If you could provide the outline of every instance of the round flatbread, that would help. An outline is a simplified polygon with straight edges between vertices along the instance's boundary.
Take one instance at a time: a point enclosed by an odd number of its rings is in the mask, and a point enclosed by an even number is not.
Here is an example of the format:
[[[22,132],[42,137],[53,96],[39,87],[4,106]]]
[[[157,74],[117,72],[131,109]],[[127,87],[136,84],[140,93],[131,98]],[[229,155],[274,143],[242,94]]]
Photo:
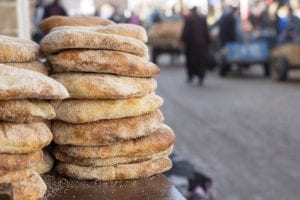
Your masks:
[[[114,166],[96,167],[85,167],[72,164],[63,163],[59,163],[56,169],[60,174],[74,178],[82,180],[99,180],[103,181],[124,180],[133,179],[147,177],[157,174],[159,174],[171,169],[172,165],[172,161],[168,158],[161,158],[161,159],[145,161],[145,162],[129,164],[123,164]]]
[[[18,68],[29,70],[41,73],[45,75],[48,75],[48,70],[46,66],[40,62],[36,61],[32,61],[34,62],[20,63],[4,63],[7,65],[12,66]]]
[[[95,167],[112,166],[123,164],[128,164],[144,162],[150,160],[154,160],[167,157],[171,154],[173,147],[168,148],[168,149],[158,153],[141,156],[123,157],[117,157],[102,159],[96,159],[98,158],[92,159],[88,158],[82,159],[77,158],[68,156],[67,154],[57,150],[57,148],[54,152],[55,157],[60,161],[64,163],[74,164],[74,165],[91,167]]]
[[[45,54],[50,54],[59,52],[63,50],[72,49],[88,49],[109,50],[125,52],[133,54],[144,58],[148,60],[149,58],[148,49],[146,45],[142,42],[136,39],[118,35],[107,34],[103,33],[99,33],[92,31],[80,29],[67,29],[63,30],[58,30],[51,32],[42,39],[40,43],[41,49]]]
[[[41,177],[36,173],[32,173],[27,179],[21,180],[23,181],[13,183],[13,192],[14,200],[36,200],[40,199],[45,195],[47,188],[46,184],[45,183]]]
[[[36,165],[42,160],[43,156],[43,154],[41,150],[39,150],[32,153],[24,154],[0,154],[0,170],[3,171],[15,171],[23,169],[32,167]]]
[[[0,153],[16,154],[20,154],[29,153],[39,150],[46,146],[51,142],[52,138],[52,134],[48,127],[45,123],[41,122],[31,123],[20,123],[0,122]]]
[[[0,120],[14,122],[34,122],[46,120],[54,119],[56,115],[54,110],[52,106],[48,103],[42,100],[0,100]]]
[[[133,24],[125,24],[119,23],[117,24],[112,24],[105,26],[62,26],[54,28],[50,31],[62,30],[71,29],[77,29],[93,31],[100,33],[104,33],[108,34],[119,35],[128,37],[136,39],[146,43],[148,40],[147,34],[145,29],[141,26]]]
[[[54,55],[48,55],[47,58],[51,64],[54,71],[58,73],[65,72],[91,72],[111,74],[121,75],[125,76],[142,77],[155,77],[159,74],[160,70],[155,64],[148,61],[140,57],[136,56],[132,54],[115,51],[101,50],[66,50]]]
[[[74,17],[68,16],[69,17],[63,16],[51,16],[41,21],[40,25],[39,26],[42,31],[42,32],[47,33],[52,29],[56,27],[65,26],[89,26],[100,25],[104,26],[109,24],[113,24],[115,22],[110,21],[110,20],[94,16],[78,16]]]
[[[43,158],[38,164],[33,167],[33,170],[39,174],[43,174],[48,173],[52,169],[54,164],[54,160],[52,156],[46,151],[43,151]]]
[[[62,101],[51,101],[51,105],[52,105],[56,112],[56,119],[67,122],[74,123],[80,123],[93,122],[105,119],[115,119],[120,118],[137,116],[152,112],[153,112],[163,105],[163,101],[161,97],[151,94],[143,97],[126,99],[112,100],[76,100],[70,99]]]
[[[24,169],[15,171],[0,170],[0,184],[5,183],[12,183],[21,181],[27,178],[32,174],[32,170],[29,168]]]
[[[64,86],[58,82],[40,73],[32,71],[16,68],[11,66],[5,65],[0,64],[0,100],[15,99],[29,98],[46,99],[61,99],[68,98],[69,94]]]
[[[36,60],[37,60],[38,57],[39,45],[32,41],[24,39],[13,37],[8,36],[0,35],[0,63],[21,62],[30,62]]]
[[[55,143],[62,145],[94,146],[106,145],[124,140],[132,139],[147,135],[159,128],[162,123],[164,119],[163,114],[159,111],[155,111],[141,116],[107,120],[101,120],[96,122],[77,124],[72,124],[60,121],[54,121],[51,128],[54,138]]]
[[[103,159],[107,158],[120,157],[141,156],[145,155],[154,154],[163,151],[167,149],[173,145],[175,141],[175,136],[171,128],[166,125],[162,125],[162,126],[150,134],[146,136],[130,140],[126,140],[124,141],[104,146],[87,147],[77,146],[60,146],[62,145],[57,146],[58,151],[64,152],[71,157],[82,158],[99,158]]]
[[[157,83],[155,79],[151,78],[142,78],[132,77],[120,76],[105,74],[99,74],[77,73],[67,73],[63,74],[57,74],[50,76],[59,82],[66,87],[69,93],[71,98],[76,99],[121,99],[137,97],[141,97],[154,92],[157,87]]]

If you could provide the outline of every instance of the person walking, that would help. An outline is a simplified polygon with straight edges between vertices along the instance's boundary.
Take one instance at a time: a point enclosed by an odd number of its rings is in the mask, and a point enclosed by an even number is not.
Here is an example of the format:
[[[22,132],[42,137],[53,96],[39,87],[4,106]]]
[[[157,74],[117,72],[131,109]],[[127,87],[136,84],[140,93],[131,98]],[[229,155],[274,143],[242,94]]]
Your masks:
[[[185,48],[186,64],[187,78],[187,82],[192,82],[194,77],[194,76],[198,76],[200,85],[202,84],[205,77],[205,70],[208,56],[208,52],[210,41],[207,22],[205,16],[197,13],[197,8],[193,7],[190,12],[190,15],[186,18],[184,26],[182,33],[181,39],[184,44]]]
[[[67,13],[65,9],[60,5],[60,1],[58,0],[54,0],[53,3],[52,3],[45,7],[43,18],[43,19],[51,16],[56,15],[67,16]]]

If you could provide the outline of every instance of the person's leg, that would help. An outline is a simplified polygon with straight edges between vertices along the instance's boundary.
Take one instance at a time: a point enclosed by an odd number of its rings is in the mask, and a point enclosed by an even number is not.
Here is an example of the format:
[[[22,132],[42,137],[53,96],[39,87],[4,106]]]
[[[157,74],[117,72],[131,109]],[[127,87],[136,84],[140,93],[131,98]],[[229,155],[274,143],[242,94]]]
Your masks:
[[[187,82],[192,82],[194,74],[193,71],[193,69],[190,55],[188,54],[186,54],[186,70],[187,78]]]

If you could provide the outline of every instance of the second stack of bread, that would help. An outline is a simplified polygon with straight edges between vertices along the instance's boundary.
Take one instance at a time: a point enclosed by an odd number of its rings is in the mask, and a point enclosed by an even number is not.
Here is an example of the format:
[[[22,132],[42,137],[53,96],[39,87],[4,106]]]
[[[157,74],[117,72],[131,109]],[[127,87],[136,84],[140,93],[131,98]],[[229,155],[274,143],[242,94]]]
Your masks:
[[[41,47],[51,65],[55,73],[51,76],[64,85],[70,93],[71,99],[60,101],[51,101],[56,113],[56,120],[52,125],[54,140],[57,144],[54,154],[59,161],[57,171],[61,174],[78,179],[107,181],[112,180],[122,180],[146,177],[161,173],[170,169],[172,165],[171,161],[168,157],[172,150],[175,138],[174,133],[167,125],[163,124],[164,118],[159,109],[163,105],[163,100],[155,94],[157,83],[155,78],[159,73],[159,68],[154,64],[148,61],[148,50],[145,44],[147,37],[145,30],[140,26],[125,24],[112,24],[105,26],[88,26],[84,27],[72,26],[57,27],[51,30],[49,34],[45,36],[41,42]]]

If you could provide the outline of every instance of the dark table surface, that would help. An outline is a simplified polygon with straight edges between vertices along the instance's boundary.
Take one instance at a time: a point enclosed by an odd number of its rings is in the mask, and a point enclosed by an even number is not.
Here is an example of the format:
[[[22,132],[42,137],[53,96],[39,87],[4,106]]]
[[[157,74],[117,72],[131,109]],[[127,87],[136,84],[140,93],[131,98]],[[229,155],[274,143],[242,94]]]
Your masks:
[[[185,199],[178,191],[174,186],[170,184],[164,175],[159,175],[148,178],[135,180],[125,181],[104,182],[88,181],[82,181],[71,179],[64,178],[53,174],[49,175],[44,175],[43,177],[48,186],[48,190],[45,196],[44,200],[100,200],[104,199],[119,200],[175,200],[181,200]]]

